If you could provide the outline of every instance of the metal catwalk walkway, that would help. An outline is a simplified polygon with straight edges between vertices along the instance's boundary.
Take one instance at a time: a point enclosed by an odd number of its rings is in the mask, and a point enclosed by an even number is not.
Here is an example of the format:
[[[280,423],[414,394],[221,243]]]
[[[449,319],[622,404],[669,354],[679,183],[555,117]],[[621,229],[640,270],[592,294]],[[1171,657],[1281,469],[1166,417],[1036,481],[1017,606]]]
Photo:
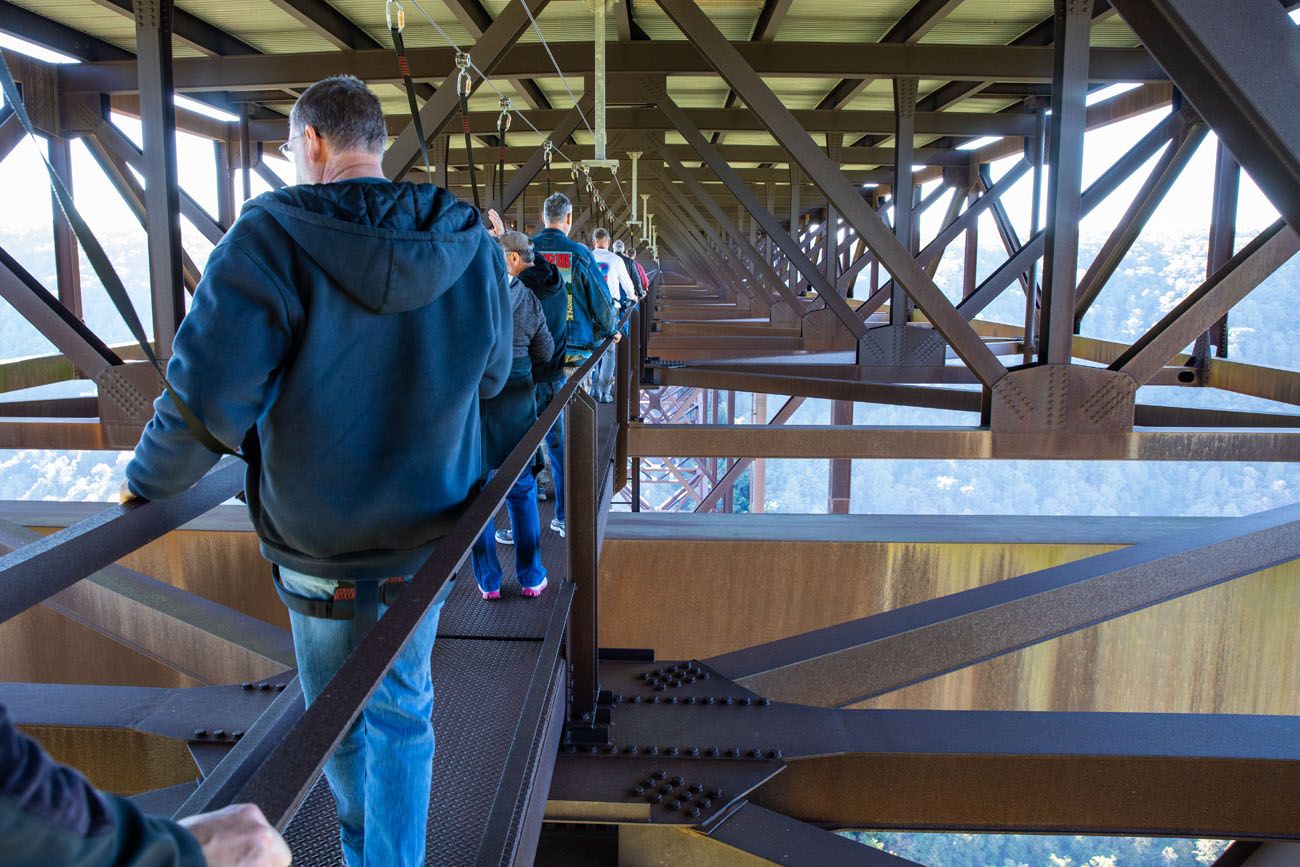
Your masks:
[[[514,574],[513,547],[497,546],[504,575],[502,600],[490,604],[481,599],[467,564],[458,574],[456,585],[442,613],[433,659],[435,698],[434,723],[437,742],[428,825],[427,864],[443,867],[492,863],[497,851],[508,864],[518,851],[530,852],[536,844],[566,707],[567,666],[546,637],[566,622],[573,586],[567,582],[565,541],[549,528],[554,502],[539,503],[542,529],[542,556],[551,586],[536,600],[522,598]],[[297,866],[336,865],[342,862],[334,803],[323,776],[285,832]],[[613,405],[598,405],[598,455],[606,476],[600,488],[607,501],[616,427]],[[508,765],[516,743],[526,750],[522,786],[511,785]],[[542,714],[528,714],[525,706],[533,690],[546,689]],[[503,509],[496,526],[505,526]]]

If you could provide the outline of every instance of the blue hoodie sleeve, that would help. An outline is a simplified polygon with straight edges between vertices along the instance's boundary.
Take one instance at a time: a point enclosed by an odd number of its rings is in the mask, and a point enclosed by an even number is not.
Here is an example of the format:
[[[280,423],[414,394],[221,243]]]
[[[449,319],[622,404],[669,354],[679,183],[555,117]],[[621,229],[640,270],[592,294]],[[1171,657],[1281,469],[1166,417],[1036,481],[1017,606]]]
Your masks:
[[[17,730],[0,704],[0,863],[10,867],[178,867],[204,867],[206,861],[198,843],[186,829],[168,820],[144,816],[130,801],[96,791],[80,774],[53,762],[38,744]]]
[[[513,316],[509,293],[509,277],[500,248],[483,230],[483,237],[488,239],[491,248],[492,280],[487,293],[487,315],[485,319],[491,326],[489,356],[479,386],[479,396],[483,399],[494,397],[501,391],[509,377],[513,358]]]
[[[236,450],[267,404],[280,367],[292,343],[290,298],[276,278],[229,237],[215,249],[194,295],[192,306],[177,333],[166,375],[174,388],[219,441]],[[178,495],[199,480],[219,458],[191,435],[170,396],[164,393],[154,402],[155,414],[145,429],[125,474],[132,493],[148,499],[164,499]]]

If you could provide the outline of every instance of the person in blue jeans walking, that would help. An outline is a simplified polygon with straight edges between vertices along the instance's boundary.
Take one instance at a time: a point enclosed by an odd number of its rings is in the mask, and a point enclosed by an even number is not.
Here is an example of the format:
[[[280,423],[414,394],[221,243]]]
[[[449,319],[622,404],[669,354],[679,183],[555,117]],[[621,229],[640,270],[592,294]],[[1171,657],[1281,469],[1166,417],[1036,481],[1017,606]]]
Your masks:
[[[521,273],[533,266],[534,254],[531,242],[526,235],[513,231],[500,234],[498,240],[504,253],[507,271],[511,276],[510,288],[513,322],[513,359],[510,377],[499,395],[482,402],[485,459],[490,466],[499,467],[537,419],[532,366],[549,363],[555,350],[541,302],[518,278]],[[537,486],[530,467],[525,466],[506,497],[516,548],[516,575],[524,597],[538,597],[547,585],[546,571],[540,560],[540,525],[537,506]],[[496,552],[494,523],[491,518],[473,548],[472,567],[480,592],[487,601],[501,598],[502,571]]]
[[[184,401],[223,445],[240,449],[249,463],[244,492],[263,555],[272,562],[278,591],[288,607],[303,692],[310,704],[457,519],[485,477],[479,401],[499,393],[510,374],[512,321],[505,262],[477,211],[434,184],[390,183],[381,170],[387,130],[380,102],[362,81],[338,75],[309,86],[292,109],[286,152],[293,159],[299,183],[252,199],[214,251],[175,339],[167,377]],[[343,855],[348,867],[416,867],[423,864],[434,743],[430,656],[447,587],[419,626],[325,768],[340,820]],[[171,398],[163,393],[128,466],[125,496],[160,500],[177,495],[201,478],[219,458],[190,433]]]

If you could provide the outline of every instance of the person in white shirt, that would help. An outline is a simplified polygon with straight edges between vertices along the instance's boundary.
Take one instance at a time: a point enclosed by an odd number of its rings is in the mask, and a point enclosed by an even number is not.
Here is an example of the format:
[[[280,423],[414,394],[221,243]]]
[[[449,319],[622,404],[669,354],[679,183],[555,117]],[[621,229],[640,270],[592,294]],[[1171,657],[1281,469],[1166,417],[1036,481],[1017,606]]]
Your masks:
[[[605,277],[611,300],[619,314],[636,301],[635,286],[622,259],[610,249],[611,239],[609,231],[602,227],[594,230],[592,237],[593,246],[592,253],[598,268]],[[616,354],[608,351],[597,363],[592,375],[593,395],[598,402],[612,403],[616,365]]]
[[[607,229],[598,227],[592,234],[592,255],[605,278],[612,300],[620,311],[636,300],[635,286],[625,264],[619,256],[610,249],[611,237]]]

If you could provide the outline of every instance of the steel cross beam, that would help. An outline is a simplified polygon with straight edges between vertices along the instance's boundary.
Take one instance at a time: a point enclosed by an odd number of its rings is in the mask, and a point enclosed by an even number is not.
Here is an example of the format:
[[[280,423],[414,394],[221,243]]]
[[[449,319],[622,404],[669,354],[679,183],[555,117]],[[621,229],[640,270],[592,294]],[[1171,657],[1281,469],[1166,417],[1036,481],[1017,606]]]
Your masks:
[[[1147,383],[1175,356],[1226,314],[1229,309],[1300,251],[1300,238],[1284,221],[1280,220],[1265,230],[1231,259],[1226,265],[1190,294],[1109,366],[1113,369],[1127,373],[1141,385]]]
[[[804,304],[770,267],[762,256],[750,243],[737,226],[696,178],[684,169],[675,156],[663,149],[659,154],[673,174],[680,178],[691,193],[710,213],[725,233],[735,239],[742,252],[754,265],[753,270],[756,278],[777,292],[797,316]],[[673,184],[669,183],[665,187],[674,194],[679,193]]]
[[[529,6],[510,4],[483,34],[471,51],[472,61],[487,75],[491,75],[505,54],[515,43],[530,24],[528,13],[537,16],[548,4],[550,0],[524,0]],[[453,68],[436,92],[420,109],[420,117],[427,138],[432,141],[459,108],[459,97],[456,91],[456,72]],[[403,177],[419,159],[420,145],[413,121],[400,134],[384,155],[383,168],[387,178]]]
[[[757,275],[751,273],[744,267],[734,268],[732,260],[733,253],[725,247],[713,226],[708,223],[695,206],[671,181],[664,180],[660,185],[659,195],[673,200],[681,211],[694,225],[694,230],[688,224],[682,227],[684,237],[694,244],[698,259],[695,267],[703,265],[707,272],[713,274],[715,279],[721,279],[723,275],[712,267],[716,261],[714,257],[720,257],[722,263],[732,272],[735,288],[754,298],[768,310],[771,305],[770,298],[760,297],[764,294],[755,291],[755,287],[745,282],[751,278],[758,280]],[[711,251],[701,244],[697,231],[709,244],[721,249]],[[672,220],[666,220],[658,227],[671,233]],[[749,277],[741,276],[749,273]]]
[[[1074,319],[1074,332],[1078,333],[1084,316],[1138,238],[1145,225],[1188,164],[1208,132],[1204,123],[1191,122],[1166,150],[1146,180],[1121,220],[1114,228],[1079,283],[1076,292]]]
[[[504,207],[509,208],[516,202],[545,166],[545,147],[537,147],[531,154],[527,161],[518,168],[506,188],[504,196]],[[582,125],[582,113],[591,109],[592,96],[584,94],[575,106],[552,131],[549,138],[553,145],[560,146]]]
[[[839,294],[836,287],[802,250],[799,244],[760,202],[756,194],[741,179],[665,91],[656,89],[651,94],[665,115],[741,204],[775,241],[787,258],[813,286],[826,306],[855,338],[860,338],[866,331],[865,326]],[[782,298],[788,298],[794,293],[787,286]]]
[[[825,706],[842,706],[926,680],[1300,557],[1300,505],[1293,505],[1242,518],[1236,518],[928,601],[705,660],[713,668],[751,690],[784,701]]]
[[[1178,135],[1185,123],[1184,116],[1174,111],[1149,132],[1095,181],[1082,195],[1081,216],[1085,216],[1113,192],[1148,159],[1165,148],[1173,136]],[[1019,251],[982,282],[976,290],[956,305],[959,312],[966,320],[973,320],[1012,283],[1028,270],[1035,261],[1044,255],[1045,243],[1045,231],[1040,231],[1029,238]]]
[[[1114,6],[1150,52],[1234,154],[1292,226],[1300,228],[1300,117],[1291,108],[1295,81],[1300,80],[1300,36],[1283,7],[1275,0],[1238,0],[1231,8],[1231,22],[1225,22],[1223,5],[1213,0],[1113,0]]]
[[[934,327],[985,386],[991,386],[1008,372],[910,254],[908,247],[898,241],[856,190],[852,189],[836,165],[829,159],[769,87],[692,0],[656,0],[751,110],[827,197],[848,224],[854,228],[929,319]],[[826,304],[839,315],[848,308],[832,285]],[[853,316],[852,334],[861,337],[861,320]]]

